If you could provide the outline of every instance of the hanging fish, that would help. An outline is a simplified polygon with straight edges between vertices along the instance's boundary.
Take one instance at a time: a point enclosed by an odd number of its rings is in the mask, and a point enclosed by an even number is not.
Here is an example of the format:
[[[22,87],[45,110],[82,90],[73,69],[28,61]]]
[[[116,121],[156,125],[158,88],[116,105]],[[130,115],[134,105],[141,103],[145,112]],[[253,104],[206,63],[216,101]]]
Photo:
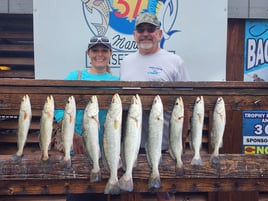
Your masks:
[[[147,160],[148,160],[150,167],[151,165],[152,170],[151,174],[149,178],[149,189],[158,188],[160,188],[161,184],[160,176],[158,167],[161,159],[161,150],[163,134],[164,121],[163,106],[161,99],[159,95],[156,95],[153,101],[149,116],[149,130],[147,143],[145,147],[146,149]]]
[[[223,145],[223,137],[225,128],[226,120],[226,116],[225,105],[224,101],[222,97],[218,97],[213,113],[212,125],[211,136],[211,145],[213,149],[214,149],[210,159],[210,161],[216,164],[220,163],[219,162],[219,147],[220,149]]]
[[[62,139],[63,143],[64,151],[65,154],[63,159],[65,167],[70,168],[71,166],[71,157],[70,153],[72,148],[73,142],[74,132],[76,116],[76,105],[75,98],[72,96],[70,96],[65,106],[64,114],[62,122]]]
[[[121,189],[129,192],[133,191],[133,187],[132,170],[135,165],[136,165],[141,142],[142,122],[142,104],[139,96],[138,94],[132,97],[132,98],[130,107],[128,113],[126,125],[126,131],[123,146],[123,152],[124,160],[126,168],[124,175],[120,178],[119,183]]]
[[[113,97],[108,110],[107,113],[104,125],[103,143],[104,155],[104,164],[107,164],[110,174],[109,180],[108,181],[105,187],[104,193],[107,194],[118,194],[120,193],[120,189],[117,175],[118,175],[117,171],[120,166],[121,159],[120,156],[121,137],[122,117],[122,105],[121,100],[119,94],[115,93]]]
[[[17,144],[18,148],[17,152],[13,155],[13,160],[17,161],[21,160],[21,158],[23,155],[23,151],[27,138],[30,126],[32,115],[30,98],[27,94],[22,97],[20,107],[18,124],[17,139]]]
[[[203,121],[204,123],[204,103],[203,96],[198,96],[196,99],[193,111],[193,113],[191,121],[190,143],[191,148],[194,152],[194,156],[191,162],[191,165],[201,166],[203,164],[202,161],[200,153],[200,151],[202,143]]]
[[[39,138],[41,151],[42,155],[41,159],[46,162],[49,158],[48,154],[48,150],[50,149],[51,140],[53,128],[54,112],[54,101],[53,96],[48,96],[44,105],[42,112],[40,124],[40,131]]]
[[[170,127],[169,146],[169,152],[172,158],[176,161],[176,165],[175,170],[177,175],[183,175],[184,173],[183,167],[183,163],[181,158],[183,150],[182,137],[183,126],[184,116],[184,106],[182,97],[178,97],[180,98],[177,98],[173,108],[170,120]]]
[[[97,96],[92,96],[87,105],[84,112],[83,119],[83,132],[82,136],[85,152],[93,165],[90,176],[90,182],[96,182],[101,180],[101,175],[99,163],[99,160],[101,156],[100,152],[99,137],[99,132],[100,126],[99,119],[98,114],[99,116],[99,109]]]

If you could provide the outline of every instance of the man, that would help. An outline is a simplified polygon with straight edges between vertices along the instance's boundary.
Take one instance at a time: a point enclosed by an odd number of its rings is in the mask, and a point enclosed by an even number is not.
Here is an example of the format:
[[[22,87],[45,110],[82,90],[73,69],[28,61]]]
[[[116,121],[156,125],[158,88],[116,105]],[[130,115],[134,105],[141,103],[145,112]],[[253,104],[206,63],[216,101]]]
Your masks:
[[[125,81],[189,81],[189,76],[187,70],[181,57],[177,55],[160,48],[159,43],[162,37],[162,31],[160,28],[160,23],[158,19],[154,14],[148,13],[143,13],[138,15],[136,19],[134,34],[134,38],[138,46],[138,51],[125,57],[121,63],[120,76],[120,80]],[[162,150],[168,150],[169,124],[170,112],[165,112],[165,120],[163,140],[162,146]],[[145,115],[143,117],[143,122],[145,122],[143,125],[142,140],[141,147],[144,147],[147,136],[148,126],[148,111],[144,111]],[[169,194],[157,194],[158,200],[175,200],[175,196],[165,196]],[[186,111],[187,118],[185,118],[184,133],[188,130],[188,116]]]

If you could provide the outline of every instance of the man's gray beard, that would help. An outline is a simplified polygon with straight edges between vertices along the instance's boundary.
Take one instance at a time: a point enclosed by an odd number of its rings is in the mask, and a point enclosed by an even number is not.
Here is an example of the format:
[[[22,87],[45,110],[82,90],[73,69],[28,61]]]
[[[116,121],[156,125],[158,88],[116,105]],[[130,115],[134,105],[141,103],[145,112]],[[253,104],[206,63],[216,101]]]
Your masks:
[[[152,48],[153,47],[153,43],[149,43],[151,44],[138,44],[139,49],[142,49],[147,50]]]

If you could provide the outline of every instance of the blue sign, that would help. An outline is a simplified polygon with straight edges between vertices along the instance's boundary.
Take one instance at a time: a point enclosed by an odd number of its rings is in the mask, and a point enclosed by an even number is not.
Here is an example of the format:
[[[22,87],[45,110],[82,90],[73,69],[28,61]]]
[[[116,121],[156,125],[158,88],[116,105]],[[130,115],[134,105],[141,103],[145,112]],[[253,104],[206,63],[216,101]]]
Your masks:
[[[267,81],[268,79],[268,24],[268,20],[259,20],[255,19],[257,20],[247,20],[245,26],[245,32],[244,65],[244,81]]]
[[[242,152],[245,154],[268,154],[268,111],[264,110],[253,110],[251,111],[243,111],[243,125],[242,129],[243,141],[243,148]]]

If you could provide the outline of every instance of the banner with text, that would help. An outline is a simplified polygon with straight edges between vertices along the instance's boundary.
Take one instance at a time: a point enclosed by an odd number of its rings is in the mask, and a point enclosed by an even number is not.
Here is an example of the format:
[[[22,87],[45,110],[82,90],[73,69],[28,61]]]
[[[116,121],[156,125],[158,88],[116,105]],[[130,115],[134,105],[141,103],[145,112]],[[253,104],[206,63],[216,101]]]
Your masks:
[[[34,0],[34,39],[35,61],[35,79],[62,79],[71,71],[85,68],[90,66],[90,62],[86,54],[87,45],[91,36],[101,34],[108,36],[111,41],[113,49],[113,54],[110,63],[113,73],[119,75],[120,67],[120,63],[125,56],[133,52],[137,51],[137,46],[134,40],[133,35],[135,20],[138,13],[148,11],[156,14],[161,22],[161,28],[163,31],[163,36],[160,44],[162,48],[180,55],[184,59],[189,71],[191,77],[193,81],[220,81],[225,80],[226,58],[227,18],[227,0],[216,1],[214,0],[201,0],[199,1],[191,0],[107,0],[98,1],[78,0],[70,1],[60,0]]]
[[[268,20],[248,20],[246,21],[245,32],[245,46],[244,51],[245,49],[244,58],[244,81],[268,81]]]

